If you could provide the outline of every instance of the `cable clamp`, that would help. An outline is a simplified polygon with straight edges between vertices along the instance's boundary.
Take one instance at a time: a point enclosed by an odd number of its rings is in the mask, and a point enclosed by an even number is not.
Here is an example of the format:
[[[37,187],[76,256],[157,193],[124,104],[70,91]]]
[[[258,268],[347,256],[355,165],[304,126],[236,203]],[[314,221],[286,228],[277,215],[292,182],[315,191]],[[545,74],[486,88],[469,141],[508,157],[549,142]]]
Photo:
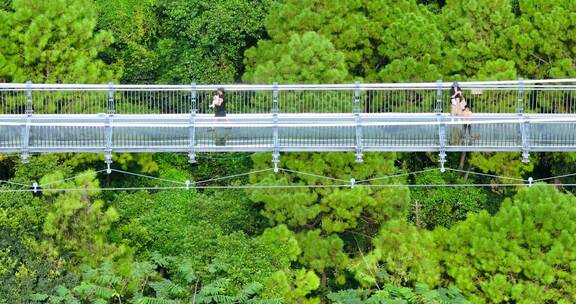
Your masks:
[[[274,173],[278,173],[279,171],[278,165],[279,161],[279,154],[278,152],[274,152],[272,155],[273,157],[272,161],[274,165]]]
[[[106,155],[106,159],[105,162],[107,166],[106,172],[107,174],[111,174],[111,162],[112,162],[111,158],[112,158],[111,154],[107,153]]]

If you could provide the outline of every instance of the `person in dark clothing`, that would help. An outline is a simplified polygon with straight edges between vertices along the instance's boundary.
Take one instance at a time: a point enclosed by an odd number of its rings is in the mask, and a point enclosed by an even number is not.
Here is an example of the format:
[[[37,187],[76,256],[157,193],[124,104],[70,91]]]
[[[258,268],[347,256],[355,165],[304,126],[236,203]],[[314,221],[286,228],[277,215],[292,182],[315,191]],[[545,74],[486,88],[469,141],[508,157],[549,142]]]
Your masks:
[[[463,107],[461,104],[464,99],[461,88],[459,87],[459,83],[455,80],[452,85],[450,90],[451,100],[451,115],[454,116],[460,116],[462,111]]]
[[[213,98],[211,107],[215,107],[215,122],[223,122],[227,121],[226,118],[226,100],[224,88],[218,88]],[[224,133],[230,128],[216,128],[212,127],[208,130],[214,133],[214,142],[216,146],[222,146],[226,145],[226,137]]]
[[[213,104],[215,108],[215,117],[226,117],[226,100],[224,90],[223,88],[219,88],[215,94]]]

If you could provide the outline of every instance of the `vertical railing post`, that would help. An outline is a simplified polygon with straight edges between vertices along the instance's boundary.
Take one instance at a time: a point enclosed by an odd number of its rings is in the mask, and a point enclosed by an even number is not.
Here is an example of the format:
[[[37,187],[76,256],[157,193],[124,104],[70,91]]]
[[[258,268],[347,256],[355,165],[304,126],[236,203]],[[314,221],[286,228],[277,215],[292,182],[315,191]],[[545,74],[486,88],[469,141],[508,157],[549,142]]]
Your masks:
[[[518,78],[517,109],[517,113],[523,120],[519,125],[519,129],[520,133],[522,146],[521,150],[522,154],[522,162],[527,163],[529,162],[529,155],[530,147],[529,136],[530,126],[529,122],[529,117],[525,115],[524,92],[524,87],[523,78]]]
[[[524,113],[525,111],[524,100],[523,96],[524,94],[524,87],[523,78],[519,78],[518,81],[518,87],[517,106],[517,113],[520,114]]]
[[[114,92],[113,83],[109,81],[108,88],[108,96],[107,109],[107,113],[105,121],[106,127],[106,137],[105,158],[105,162],[107,166],[107,173],[109,174],[111,173],[112,153],[113,129],[112,125],[113,121],[113,117],[115,113],[114,98]]]
[[[198,111],[197,106],[197,99],[196,84],[194,81],[191,85],[191,106],[190,110],[189,129],[189,142],[188,149],[189,163],[195,163],[196,161],[195,142],[196,144],[195,135],[195,123],[197,111]]]
[[[360,81],[355,81],[354,99],[353,112],[355,120],[356,127],[355,146],[356,153],[355,154],[355,161],[359,163],[363,162],[363,133],[361,121],[360,98]]]
[[[113,84],[114,83],[110,82],[108,84],[108,102],[107,106],[108,114],[109,114],[113,115],[115,112],[115,107],[114,102],[115,104],[114,95],[114,89]]]
[[[22,163],[29,163],[29,146],[30,132],[32,115],[34,111],[33,105],[32,94],[32,82],[27,80],[26,85],[26,97],[27,97],[25,109],[26,117],[26,122],[23,129],[23,135],[22,133],[23,138],[22,145]]]
[[[32,83],[31,81],[27,81],[26,84],[26,92],[27,100],[26,104],[25,113],[28,115],[32,115],[32,114],[34,111],[33,107],[32,94]]]
[[[442,80],[437,80],[436,83],[436,98],[435,113],[442,113],[443,110],[442,105]]]
[[[279,154],[279,149],[278,126],[278,94],[279,96],[278,87],[278,82],[273,82],[273,93],[272,108],[273,128],[273,146],[272,161],[274,165],[274,172],[276,173],[278,172]]]

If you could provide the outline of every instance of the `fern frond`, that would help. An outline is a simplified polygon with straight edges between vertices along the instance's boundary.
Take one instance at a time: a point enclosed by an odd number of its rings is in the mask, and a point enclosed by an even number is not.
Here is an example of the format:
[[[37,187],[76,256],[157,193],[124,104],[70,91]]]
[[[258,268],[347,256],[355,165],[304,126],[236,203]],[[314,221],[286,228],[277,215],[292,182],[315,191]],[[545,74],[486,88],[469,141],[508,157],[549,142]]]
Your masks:
[[[237,302],[243,303],[247,302],[250,298],[256,295],[263,287],[263,285],[257,282],[253,282],[243,286],[243,287],[238,293],[235,298]]]
[[[49,297],[49,295],[43,294],[33,294],[29,296],[29,300],[36,302],[42,302],[46,301]]]
[[[183,303],[180,301],[167,299],[157,298],[148,297],[144,297],[137,300],[136,304],[178,304]]]
[[[197,276],[193,268],[191,261],[187,260],[180,263],[179,264],[177,268],[177,273],[189,284],[197,280]]]
[[[283,304],[283,299],[281,298],[277,298],[275,299],[251,299],[246,302],[248,304]]]
[[[158,296],[167,298],[172,297],[185,297],[187,294],[187,289],[167,279],[162,280],[157,282],[153,282],[149,284],[156,292]]]
[[[109,299],[117,295],[116,291],[110,288],[105,287],[83,282],[81,285],[74,288],[74,291],[80,295],[89,296],[93,295],[94,296],[101,299]]]
[[[170,262],[170,258],[168,257],[166,257],[157,252],[153,252],[151,255],[151,258],[154,263],[157,263],[155,264],[162,267],[166,267],[168,266]]]
[[[214,301],[219,304],[232,304],[236,302],[234,298],[234,297],[229,296],[225,295],[216,295],[212,297]]]

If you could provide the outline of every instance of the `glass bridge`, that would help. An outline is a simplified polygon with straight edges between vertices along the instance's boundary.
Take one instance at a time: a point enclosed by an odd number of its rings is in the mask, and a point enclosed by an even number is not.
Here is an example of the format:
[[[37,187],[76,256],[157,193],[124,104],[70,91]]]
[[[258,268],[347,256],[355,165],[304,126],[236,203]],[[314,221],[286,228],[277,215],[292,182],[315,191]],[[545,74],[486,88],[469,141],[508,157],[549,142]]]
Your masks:
[[[450,115],[450,83],[360,84],[320,85],[101,85],[53,84],[0,84],[0,153],[20,153],[25,161],[31,153],[83,152],[104,153],[109,163],[113,152],[185,152],[193,162],[197,152],[242,152],[270,151],[276,163],[280,152],[311,151],[353,151],[360,162],[365,151],[437,151],[443,163],[446,152],[469,151],[521,151],[526,162],[531,151],[576,151],[576,79],[544,80],[519,80],[510,81],[480,82],[461,82],[460,86],[473,113],[469,118]],[[227,117],[216,119],[210,106],[215,90],[221,87],[225,89]]]

